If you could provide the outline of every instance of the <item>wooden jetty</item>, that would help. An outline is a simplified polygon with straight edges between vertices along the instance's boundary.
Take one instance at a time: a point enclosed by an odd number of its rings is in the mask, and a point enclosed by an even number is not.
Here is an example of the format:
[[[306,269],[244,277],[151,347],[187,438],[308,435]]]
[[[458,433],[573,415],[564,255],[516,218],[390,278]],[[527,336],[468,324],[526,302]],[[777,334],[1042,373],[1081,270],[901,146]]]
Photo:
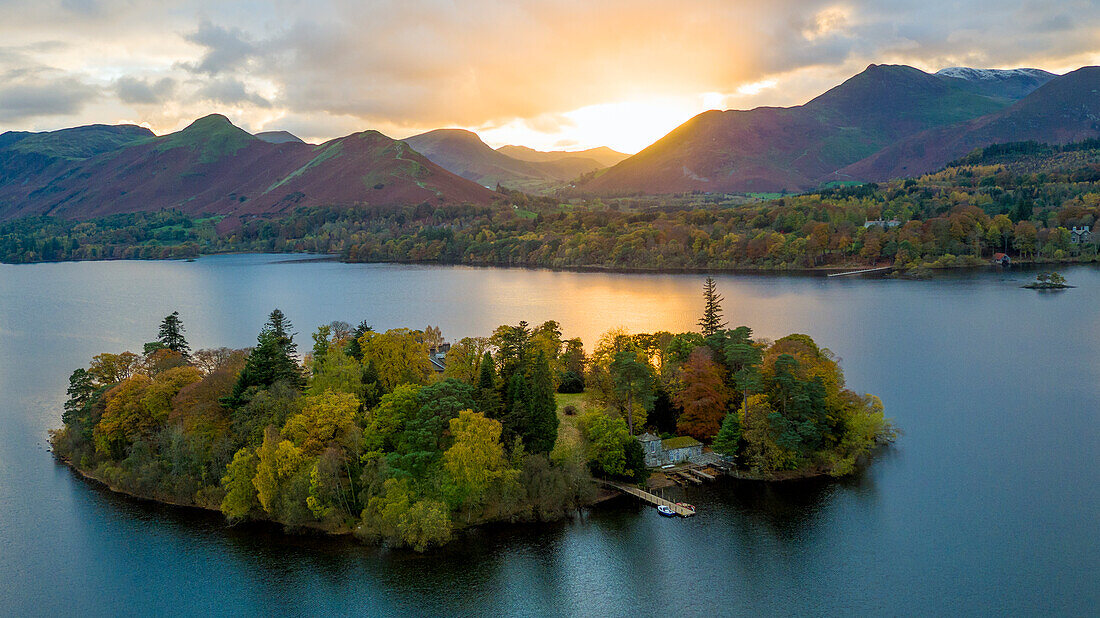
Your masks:
[[[689,468],[685,471],[703,480],[708,481],[714,481],[716,477],[699,469]]]
[[[701,484],[702,482],[700,479],[687,473],[684,469],[679,471],[674,471],[675,475],[684,481],[697,485]]]
[[[880,272],[893,269],[893,266],[883,266],[885,267],[880,267],[837,273],[828,274],[827,277],[837,277],[857,275],[875,272]]]
[[[695,512],[668,500],[655,495],[633,486],[607,481],[602,481],[603,484],[619,491],[636,497],[655,506],[665,506],[669,508],[678,515],[685,517],[694,516]]]

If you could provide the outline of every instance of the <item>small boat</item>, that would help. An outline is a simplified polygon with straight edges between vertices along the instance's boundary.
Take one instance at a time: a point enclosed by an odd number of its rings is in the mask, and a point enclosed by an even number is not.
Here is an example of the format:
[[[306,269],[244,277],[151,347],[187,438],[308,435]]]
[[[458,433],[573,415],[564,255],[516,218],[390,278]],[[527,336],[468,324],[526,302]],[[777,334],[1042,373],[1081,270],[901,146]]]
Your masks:
[[[676,513],[669,507],[665,505],[660,505],[656,507],[659,513],[659,514],[665,517],[675,517]]]
[[[684,509],[688,510],[692,514],[696,513],[696,509],[693,505],[685,503],[679,502],[675,504]]]

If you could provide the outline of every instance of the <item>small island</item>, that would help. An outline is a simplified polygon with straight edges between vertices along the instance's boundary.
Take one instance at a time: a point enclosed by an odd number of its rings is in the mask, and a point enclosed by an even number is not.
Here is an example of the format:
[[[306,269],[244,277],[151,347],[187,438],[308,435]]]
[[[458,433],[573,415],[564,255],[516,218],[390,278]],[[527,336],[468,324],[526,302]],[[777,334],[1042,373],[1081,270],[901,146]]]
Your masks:
[[[439,328],[375,330],[367,323],[335,322],[316,328],[312,347],[300,362],[292,324],[275,309],[251,349],[190,349],[178,312],[163,319],[157,338],[140,353],[101,353],[71,375],[61,428],[50,435],[54,455],[80,473],[119,492],[167,503],[222,511],[230,522],[263,520],[280,523],[290,531],[316,530],[421,550],[447,543],[459,529],[495,521],[543,521],[566,517],[597,500],[598,479],[621,487],[646,488],[659,450],[694,450],[716,459],[737,477],[764,480],[850,474],[876,447],[897,437],[878,398],[849,391],[835,356],[806,335],[793,334],[772,342],[754,338],[749,327],[726,328],[714,282],[707,278],[700,332],[605,333],[588,353],[580,339],[564,339],[559,323],[501,325],[492,334],[446,343]]]
[[[1036,281],[1020,286],[1027,289],[1048,290],[1055,290],[1066,289],[1074,287],[1066,283],[1066,279],[1059,272],[1040,272],[1036,277]]]

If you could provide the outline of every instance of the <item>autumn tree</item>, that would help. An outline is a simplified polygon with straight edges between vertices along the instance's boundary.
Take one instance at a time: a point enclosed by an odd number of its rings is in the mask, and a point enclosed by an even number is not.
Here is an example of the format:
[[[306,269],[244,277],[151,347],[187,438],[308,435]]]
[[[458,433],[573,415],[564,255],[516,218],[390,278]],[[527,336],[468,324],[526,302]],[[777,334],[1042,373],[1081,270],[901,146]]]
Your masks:
[[[674,400],[682,410],[678,423],[679,432],[692,436],[702,441],[708,441],[718,433],[721,422],[727,411],[730,397],[725,381],[722,367],[713,360],[711,351],[706,347],[696,348],[682,368],[681,381],[684,387],[674,395]]]

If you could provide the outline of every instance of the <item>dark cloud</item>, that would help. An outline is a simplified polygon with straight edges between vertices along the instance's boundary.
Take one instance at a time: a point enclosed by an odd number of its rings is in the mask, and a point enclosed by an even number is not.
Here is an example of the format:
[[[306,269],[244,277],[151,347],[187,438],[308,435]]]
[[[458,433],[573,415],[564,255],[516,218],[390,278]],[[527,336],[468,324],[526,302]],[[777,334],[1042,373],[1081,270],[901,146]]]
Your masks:
[[[84,106],[100,96],[99,89],[71,77],[62,77],[51,79],[21,72],[13,72],[0,77],[0,121],[6,122],[23,121],[31,118],[49,116],[71,115],[80,111]]]
[[[197,31],[186,36],[187,40],[202,46],[207,50],[200,61],[196,63],[183,63],[183,67],[190,71],[213,76],[222,73],[239,69],[255,54],[256,50],[242,29],[217,26],[208,21],[203,21]]]
[[[227,105],[237,105],[248,104],[263,108],[271,108],[271,102],[259,95],[249,91],[242,81],[232,78],[220,78],[207,81],[198,91],[199,100],[206,100]]]
[[[177,82],[168,76],[155,81],[131,77],[122,77],[115,82],[114,91],[121,101],[132,104],[159,104],[170,98],[177,91]]]

